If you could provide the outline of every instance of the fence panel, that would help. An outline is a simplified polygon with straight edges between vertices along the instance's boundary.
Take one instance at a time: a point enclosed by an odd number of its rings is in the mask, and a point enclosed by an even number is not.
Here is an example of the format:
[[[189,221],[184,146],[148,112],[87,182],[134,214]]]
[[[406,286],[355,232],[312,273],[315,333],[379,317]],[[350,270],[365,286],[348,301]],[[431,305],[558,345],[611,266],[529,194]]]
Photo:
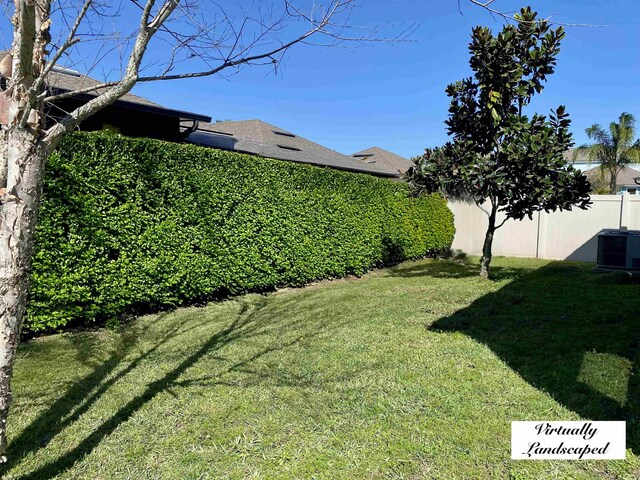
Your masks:
[[[580,261],[595,262],[597,255],[597,235],[600,230],[607,228],[616,228],[640,229],[640,196],[620,195],[592,195],[593,205],[587,210],[578,209],[570,211],[535,214],[532,220],[527,219],[520,221],[509,220],[495,233],[493,255],[555,259],[564,259]],[[477,205],[460,202],[449,202],[449,206],[454,213],[456,232],[452,248],[459,249],[473,255],[480,255],[487,225],[487,215]],[[498,216],[498,222],[505,218]]]

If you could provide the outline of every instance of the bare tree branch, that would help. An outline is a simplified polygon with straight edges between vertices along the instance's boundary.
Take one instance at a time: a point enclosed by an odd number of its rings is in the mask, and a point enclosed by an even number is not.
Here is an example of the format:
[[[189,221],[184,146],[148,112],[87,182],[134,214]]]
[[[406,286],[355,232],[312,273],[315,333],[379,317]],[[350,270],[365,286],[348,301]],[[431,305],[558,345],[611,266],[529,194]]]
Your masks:
[[[30,103],[23,114],[23,122],[26,122],[32,108],[35,108],[39,99],[38,94],[42,88],[47,77],[61,57],[68,49],[80,41],[75,35],[93,0],[86,0],[74,23],[65,42],[60,47],[54,56],[45,67],[42,72],[34,82],[29,91]]]
[[[247,64],[252,64],[261,60],[267,60],[271,63],[277,63],[276,57],[298,43],[304,43],[306,39],[318,34],[343,41],[392,41],[392,39],[355,38],[341,37],[330,29],[332,19],[344,11],[347,6],[351,4],[353,0],[339,0],[332,3],[331,7],[317,20],[295,8],[288,0],[285,4],[287,13],[269,25],[264,25],[259,35],[254,38],[248,45],[238,48],[242,39],[248,16],[244,19],[239,29],[235,30],[225,13],[224,22],[231,26],[233,33],[233,41],[227,54],[223,55],[218,59],[220,63],[214,67],[202,71],[171,74],[164,73],[159,75],[140,76],[136,79],[136,83],[141,83],[155,81],[205,77],[215,75],[226,69]],[[265,36],[281,25],[284,19],[292,15],[307,21],[311,24],[309,29],[291,40],[273,47],[263,52],[252,54]],[[50,103],[73,97],[77,95],[95,93],[119,85],[123,80],[105,82],[87,87],[82,89],[45,96],[43,100]],[[162,24],[157,20],[162,17],[156,16],[154,26],[156,30],[161,30]],[[170,70],[174,60],[172,59],[166,71]]]
[[[126,72],[122,79],[109,89],[64,117],[56,124],[47,130],[44,138],[47,149],[50,153],[65,133],[72,130],[81,122],[106,106],[110,104],[130,91],[138,80],[138,73],[145,52],[151,39],[161,25],[177,7],[179,0],[167,0],[159,10],[155,17],[151,20],[151,13],[156,0],[147,0],[141,19],[138,34],[130,56]]]
[[[40,76],[36,81],[36,83],[42,83],[51,70],[57,63],[65,52],[71,47],[81,40],[75,36],[81,23],[86,15],[93,0],[85,0],[85,2],[69,32],[69,34],[65,42],[61,45]]]
[[[510,12],[505,12],[497,9],[492,6],[496,0],[488,0],[484,1],[476,0],[468,0],[473,4],[482,8],[494,15],[501,17],[507,21],[516,21],[514,14]],[[548,23],[559,26],[572,27],[594,27],[599,28],[606,27],[609,25],[572,23],[565,23],[553,21],[551,16],[545,19]],[[458,5],[461,15],[460,3],[458,0]]]

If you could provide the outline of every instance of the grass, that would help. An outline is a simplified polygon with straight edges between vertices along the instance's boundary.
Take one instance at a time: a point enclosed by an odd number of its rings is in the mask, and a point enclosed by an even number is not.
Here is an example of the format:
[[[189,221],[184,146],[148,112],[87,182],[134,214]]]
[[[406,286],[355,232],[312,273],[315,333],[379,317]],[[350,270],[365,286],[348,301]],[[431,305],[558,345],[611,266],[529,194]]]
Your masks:
[[[346,279],[264,295],[250,295],[210,305],[143,317],[119,331],[104,330],[62,334],[31,340],[21,346],[14,379],[15,398],[11,414],[9,462],[2,478],[173,479],[262,478],[266,479],[473,478],[640,478],[640,354],[639,285],[616,275],[592,274],[586,264],[497,258],[494,263],[495,281],[477,279],[475,265],[429,259],[375,272],[360,279]],[[628,421],[627,461],[562,462],[510,460],[510,421],[515,420],[576,420],[581,418]]]

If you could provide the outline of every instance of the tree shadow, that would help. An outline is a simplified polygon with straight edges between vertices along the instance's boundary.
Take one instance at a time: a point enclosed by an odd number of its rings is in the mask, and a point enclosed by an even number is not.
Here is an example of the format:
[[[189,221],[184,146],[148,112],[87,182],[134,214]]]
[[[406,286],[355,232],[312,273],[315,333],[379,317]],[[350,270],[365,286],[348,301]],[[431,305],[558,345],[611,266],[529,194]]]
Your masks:
[[[593,420],[622,420],[627,422],[627,447],[640,454],[640,322],[638,315],[640,308],[639,283],[620,274],[596,274],[591,272],[589,266],[580,266],[566,262],[554,262],[517,278],[496,292],[486,295],[450,316],[438,320],[428,328],[442,332],[458,331],[486,345],[533,386],[548,393],[557,401],[582,417]]]
[[[268,297],[260,296],[257,302],[245,302],[240,298],[240,308],[225,328],[220,329],[209,335],[195,350],[178,358],[177,365],[158,379],[147,384],[143,392],[128,401],[70,450],[20,478],[39,479],[49,479],[61,474],[89,454],[120,425],[125,422],[159,394],[177,387],[192,386],[213,387],[217,385],[228,385],[220,378],[225,374],[247,368],[259,359],[271,353],[292,347],[301,342],[340,327],[349,321],[335,322],[317,321],[311,329],[306,322],[292,314],[297,299],[280,302],[278,307],[269,304],[269,315],[258,315],[269,303]],[[118,371],[118,366],[126,356],[131,354],[145,331],[133,329],[124,335],[115,352],[105,361],[96,366],[93,372],[78,382],[27,427],[11,442],[5,471],[20,463],[21,459],[42,447],[78,419],[84,413],[119,380],[137,368],[142,362],[170,340],[175,342],[177,338],[207,323],[205,316],[201,313],[202,317],[190,322],[188,327],[174,325],[167,329],[154,344],[133,358],[124,369]],[[211,356],[214,352],[231,343],[268,334],[275,338],[274,342],[245,359],[241,359],[216,375],[194,379],[180,379],[185,372],[205,357],[219,359]],[[270,373],[263,370],[248,371],[256,377],[246,385],[255,385],[262,382],[273,382],[273,378],[267,379]],[[309,379],[289,375],[283,385],[308,386]],[[286,333],[302,328],[301,334],[292,336]],[[78,354],[87,357],[86,351],[80,347]],[[275,382],[283,382],[279,377]]]
[[[7,452],[8,460],[2,468],[8,470],[29,454],[45,446],[57,435],[77,420],[92,407],[94,403],[116,383],[140,365],[144,360],[177,335],[186,333],[190,330],[198,327],[201,323],[196,322],[187,328],[179,324],[171,325],[154,345],[134,357],[123,370],[117,368],[125,358],[135,351],[140,339],[150,327],[137,328],[133,327],[122,331],[112,352],[106,360],[96,361],[99,342],[91,335],[75,335],[71,342],[76,351],[76,360],[92,368],[92,372],[71,386],[66,393],[35,418],[16,438],[11,439]],[[168,314],[164,313],[158,315],[158,321]]]
[[[463,261],[435,260],[430,262],[422,262],[416,265],[406,264],[401,265],[388,269],[387,276],[402,278],[427,277],[448,279],[478,277],[480,268],[479,261],[467,260]],[[497,281],[516,278],[532,271],[534,268],[495,266],[491,266],[491,279]]]

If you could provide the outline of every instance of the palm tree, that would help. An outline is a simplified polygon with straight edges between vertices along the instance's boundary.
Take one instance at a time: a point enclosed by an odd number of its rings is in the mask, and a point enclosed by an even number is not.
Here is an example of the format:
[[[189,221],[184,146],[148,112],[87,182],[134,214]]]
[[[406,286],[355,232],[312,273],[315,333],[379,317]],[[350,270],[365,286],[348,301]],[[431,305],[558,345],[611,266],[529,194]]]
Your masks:
[[[620,116],[617,123],[612,121],[609,126],[609,133],[598,124],[595,124],[585,130],[588,137],[595,142],[590,145],[584,145],[576,149],[576,154],[581,152],[585,153],[589,161],[599,160],[603,176],[609,181],[609,193],[615,194],[617,176],[628,164],[640,161],[640,139],[634,143],[635,132],[635,119],[632,114],[624,112]]]

